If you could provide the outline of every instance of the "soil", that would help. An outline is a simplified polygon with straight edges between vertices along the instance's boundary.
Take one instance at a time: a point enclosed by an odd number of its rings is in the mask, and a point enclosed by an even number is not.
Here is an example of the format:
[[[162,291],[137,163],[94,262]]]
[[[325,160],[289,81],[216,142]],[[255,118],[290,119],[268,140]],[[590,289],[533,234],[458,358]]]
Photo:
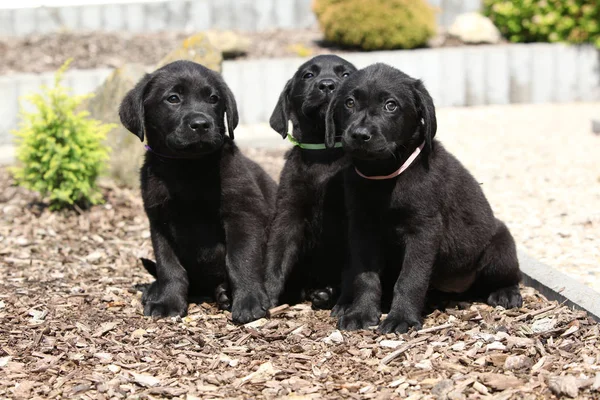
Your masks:
[[[153,65],[174,49],[179,47],[183,39],[191,34],[182,32],[133,33],[123,32],[116,33],[102,32],[74,33],[61,32],[44,35],[33,35],[21,38],[13,37],[0,37],[0,74],[23,72],[37,73],[56,70],[69,58],[73,58],[72,68],[85,69],[108,67],[115,68],[127,63],[140,63],[146,65]],[[316,28],[291,30],[275,30],[259,32],[242,32],[243,36],[251,40],[249,51],[237,59],[310,56],[342,50],[323,41],[322,33]],[[440,36],[431,41],[432,47],[463,45],[458,39]]]
[[[232,325],[230,313],[217,311],[213,304],[191,304],[188,317],[156,320],[143,316],[137,285],[150,282],[138,259],[152,256],[147,222],[138,192],[105,182],[101,185],[107,203],[85,210],[50,212],[37,194],[15,186],[6,169],[0,169],[0,354],[0,398],[188,398],[309,398],[512,399],[553,399],[565,396],[589,399],[600,397],[600,356],[599,325],[584,313],[549,301],[530,288],[523,287],[524,307],[507,311],[478,303],[446,304],[426,316],[423,329],[400,335],[379,335],[373,330],[340,333],[326,311],[314,311],[306,304],[281,307],[274,316],[242,326]],[[281,152],[253,149],[247,153],[265,166],[273,176],[278,176]]]

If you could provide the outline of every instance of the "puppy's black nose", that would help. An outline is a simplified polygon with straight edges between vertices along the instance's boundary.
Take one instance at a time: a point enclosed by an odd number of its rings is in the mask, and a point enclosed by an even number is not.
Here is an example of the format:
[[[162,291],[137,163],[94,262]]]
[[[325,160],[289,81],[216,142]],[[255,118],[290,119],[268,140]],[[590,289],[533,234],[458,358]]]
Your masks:
[[[356,141],[364,142],[368,142],[371,138],[372,136],[367,128],[361,127],[359,127],[354,129],[351,133],[351,138]]]
[[[335,83],[333,80],[329,79],[324,79],[318,82],[318,89],[323,92],[327,93],[329,92],[333,92],[335,89]]]
[[[189,127],[193,130],[197,132],[204,132],[208,131],[210,127],[210,123],[207,119],[203,118],[195,118],[189,123]]]

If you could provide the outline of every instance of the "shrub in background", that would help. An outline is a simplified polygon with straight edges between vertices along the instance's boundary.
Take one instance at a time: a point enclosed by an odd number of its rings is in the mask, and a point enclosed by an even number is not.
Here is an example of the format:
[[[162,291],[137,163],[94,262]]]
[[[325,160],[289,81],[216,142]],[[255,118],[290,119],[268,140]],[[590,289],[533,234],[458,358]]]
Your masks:
[[[313,9],[316,15],[326,40],[344,47],[358,47],[364,50],[407,49],[423,46],[436,33],[436,26],[434,9],[424,0],[314,0]]]
[[[506,38],[513,42],[566,42],[575,44],[592,43],[600,48],[600,0],[484,0],[484,14],[490,18]]]
[[[54,210],[74,205],[84,207],[102,202],[102,195],[96,185],[96,181],[108,156],[108,149],[102,142],[112,125],[105,125],[88,117],[87,111],[77,111],[77,108],[87,96],[72,96],[69,89],[60,84],[70,61],[67,61],[55,74],[54,87],[42,87],[42,93],[25,97],[35,106],[36,110],[32,112],[21,111],[22,120],[20,130],[13,132],[17,137],[17,158],[20,165],[13,170],[16,181],[20,185],[39,192],[44,196],[49,196],[50,208]]]

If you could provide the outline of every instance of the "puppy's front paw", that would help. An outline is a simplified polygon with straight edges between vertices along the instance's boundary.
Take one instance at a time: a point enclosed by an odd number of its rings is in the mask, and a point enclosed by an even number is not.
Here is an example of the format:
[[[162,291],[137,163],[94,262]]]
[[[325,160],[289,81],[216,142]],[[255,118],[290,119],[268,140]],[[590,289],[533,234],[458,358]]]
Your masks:
[[[337,295],[336,291],[333,287],[327,286],[326,288],[320,289],[311,290],[308,294],[308,299],[312,304],[313,309],[331,309],[334,304]]]
[[[487,303],[492,306],[501,306],[507,309],[517,307],[521,307],[523,303],[522,298],[518,286],[513,286],[502,288],[495,291],[490,294],[487,299]]]
[[[381,323],[378,328],[378,331],[383,334],[392,333],[406,333],[412,326],[416,329],[421,329],[422,325],[418,318],[408,318],[391,314],[389,314]]]
[[[159,285],[157,281],[155,281],[150,286],[142,298],[142,302],[144,305],[144,316],[163,317],[186,316],[188,305],[185,292],[174,287]]]
[[[235,324],[244,324],[266,316],[266,312],[269,305],[269,299],[265,292],[261,290],[255,291],[255,292],[243,294],[244,293],[236,293],[234,296],[232,310],[232,319]]]
[[[372,326],[375,326],[379,324],[381,313],[379,309],[375,307],[360,307],[352,306],[339,318],[337,326],[341,330],[353,330],[366,329]]]
[[[276,272],[277,273],[268,274],[265,283],[265,288],[267,296],[269,300],[267,309],[275,307],[279,305],[280,298],[284,290],[284,286],[285,280],[280,274]]]

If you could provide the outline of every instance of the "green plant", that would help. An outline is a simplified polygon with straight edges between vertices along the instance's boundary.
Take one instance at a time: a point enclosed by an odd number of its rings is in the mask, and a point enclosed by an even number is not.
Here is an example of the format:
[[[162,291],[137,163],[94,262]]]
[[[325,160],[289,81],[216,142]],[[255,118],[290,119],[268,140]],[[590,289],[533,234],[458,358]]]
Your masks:
[[[499,29],[503,35],[513,42],[565,42],[577,44],[586,43],[592,43],[600,48],[600,1],[596,0],[484,0],[484,14],[490,18]]]
[[[364,50],[375,50],[404,48],[408,49],[422,46],[436,33],[436,26],[434,9],[424,0],[314,0],[313,9],[317,17],[326,40],[345,47],[358,47]]]
[[[34,112],[21,111],[22,122],[19,130],[13,132],[17,138],[17,158],[20,165],[13,169],[16,182],[20,185],[39,192],[44,196],[49,196],[50,208],[54,210],[74,205],[84,207],[102,202],[102,195],[95,183],[108,156],[108,149],[102,142],[106,135],[113,127],[89,118],[87,111],[77,111],[78,107],[89,95],[81,96],[72,96],[69,88],[61,85],[62,78],[70,62],[69,59],[56,73],[53,87],[42,86],[42,93],[25,96],[36,107]]]

